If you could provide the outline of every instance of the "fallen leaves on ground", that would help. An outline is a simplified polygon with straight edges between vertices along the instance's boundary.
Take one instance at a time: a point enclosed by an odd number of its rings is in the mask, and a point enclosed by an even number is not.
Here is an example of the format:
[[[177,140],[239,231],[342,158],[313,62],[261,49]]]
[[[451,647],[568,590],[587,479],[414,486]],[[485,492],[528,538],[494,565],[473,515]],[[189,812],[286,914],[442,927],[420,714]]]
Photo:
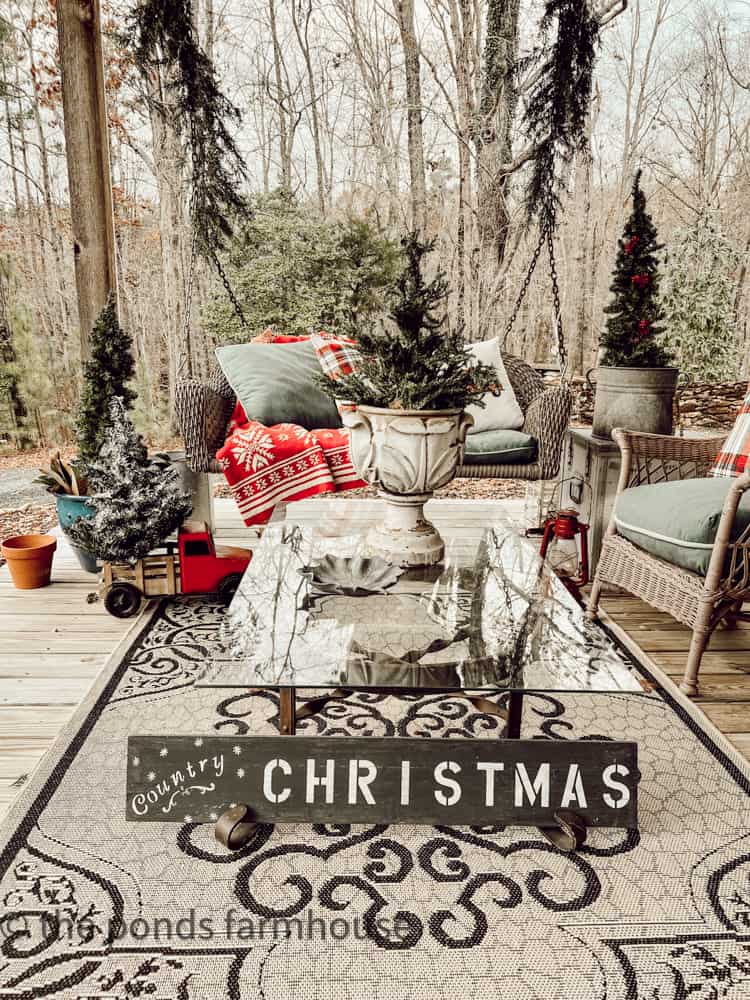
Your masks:
[[[483,479],[456,478],[451,483],[435,492],[435,497],[446,499],[496,500],[503,499],[524,498],[526,494],[527,482],[520,480],[497,479],[493,478]],[[349,490],[336,495],[342,498],[357,499],[374,498],[379,494],[376,487],[366,487],[361,489]],[[214,490],[214,496],[227,499],[232,495],[227,485],[221,482]],[[321,500],[330,499],[334,494],[316,495],[308,499]]]
[[[36,470],[49,465],[50,456],[58,450],[57,446],[49,446],[23,450],[10,450],[6,453],[0,454],[0,472],[18,469],[25,469]],[[183,451],[182,441],[176,436],[172,435],[158,440],[148,436],[143,438],[150,452]],[[70,461],[76,457],[77,451],[75,444],[61,445],[58,449],[64,459]]]
[[[56,452],[57,448],[45,447],[20,451],[14,451],[7,454],[0,455],[0,472],[18,469],[36,470],[49,465],[50,456]],[[72,446],[64,446],[59,449],[63,458],[68,460],[74,457],[76,449]]]
[[[12,510],[0,510],[0,536],[3,540],[14,535],[37,534],[45,534],[58,523],[55,504],[47,504],[41,505],[27,504],[21,508]]]

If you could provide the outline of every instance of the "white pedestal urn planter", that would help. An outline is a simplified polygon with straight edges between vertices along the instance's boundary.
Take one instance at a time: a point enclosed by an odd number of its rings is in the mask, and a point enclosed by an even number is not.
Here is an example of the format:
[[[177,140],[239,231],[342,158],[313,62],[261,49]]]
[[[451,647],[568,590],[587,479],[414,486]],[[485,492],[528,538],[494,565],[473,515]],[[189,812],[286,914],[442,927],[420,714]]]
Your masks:
[[[441,535],[424,516],[423,507],[435,490],[451,481],[462,459],[467,432],[474,419],[461,409],[425,411],[388,409],[361,405],[356,407],[341,406],[342,420],[350,432],[350,451],[353,465],[364,480],[380,488],[380,497],[386,501],[385,520],[369,532],[367,542],[370,551],[396,565],[405,567],[431,565],[442,561],[445,549]]]

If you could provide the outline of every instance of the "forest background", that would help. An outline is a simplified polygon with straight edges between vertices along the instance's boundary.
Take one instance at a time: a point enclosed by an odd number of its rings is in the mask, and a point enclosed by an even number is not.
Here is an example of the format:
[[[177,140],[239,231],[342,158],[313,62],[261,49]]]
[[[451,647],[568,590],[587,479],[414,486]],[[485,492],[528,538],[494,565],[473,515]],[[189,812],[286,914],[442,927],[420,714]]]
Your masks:
[[[242,115],[233,134],[247,168],[247,209],[222,260],[248,324],[239,326],[217,272],[198,258],[191,283],[190,161],[184,127],[164,72],[141,73],[123,37],[128,7],[104,2],[105,72],[116,227],[120,317],[137,347],[138,427],[157,443],[170,437],[173,392],[180,370],[201,377],[209,372],[216,342],[247,337],[271,324],[290,333],[336,323],[351,292],[352,255],[372,250],[374,269],[390,266],[382,240],[395,240],[414,224],[437,240],[438,256],[451,284],[447,321],[471,340],[504,337],[536,241],[522,204],[529,166],[529,136],[524,131],[524,102],[534,86],[539,0],[195,0],[191,10],[200,42],[216,67],[222,89]],[[556,245],[570,369],[580,375],[595,363],[616,249],[634,173],[639,167],[664,249],[662,291],[668,337],[683,370],[695,378],[722,381],[747,377],[750,358],[748,270],[750,243],[750,5],[745,0],[634,0],[600,4],[603,24],[588,124],[589,145],[566,166]],[[54,0],[0,0],[0,432],[11,444],[48,445],[72,439],[81,369]],[[542,258],[505,348],[532,362],[554,366],[557,358],[549,267]]]

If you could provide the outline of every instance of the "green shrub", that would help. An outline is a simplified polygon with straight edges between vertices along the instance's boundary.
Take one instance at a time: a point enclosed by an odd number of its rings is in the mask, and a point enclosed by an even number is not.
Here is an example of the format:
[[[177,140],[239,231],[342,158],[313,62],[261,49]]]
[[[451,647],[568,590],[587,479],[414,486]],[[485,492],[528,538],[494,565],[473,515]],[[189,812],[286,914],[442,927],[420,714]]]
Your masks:
[[[203,317],[206,329],[218,342],[245,341],[270,326],[284,333],[296,335],[322,329],[355,336],[360,325],[382,311],[384,293],[392,286],[400,267],[399,245],[379,234],[367,221],[350,217],[337,221],[325,220],[282,192],[253,198],[248,219],[238,223],[226,267],[229,280],[245,315],[249,328],[244,329],[219,283]]]
[[[721,381],[739,377],[742,357],[735,317],[736,274],[743,256],[722,231],[716,219],[704,213],[691,225],[675,232],[665,259],[665,277],[662,299],[666,330],[666,342],[675,354],[682,372],[698,380]]]

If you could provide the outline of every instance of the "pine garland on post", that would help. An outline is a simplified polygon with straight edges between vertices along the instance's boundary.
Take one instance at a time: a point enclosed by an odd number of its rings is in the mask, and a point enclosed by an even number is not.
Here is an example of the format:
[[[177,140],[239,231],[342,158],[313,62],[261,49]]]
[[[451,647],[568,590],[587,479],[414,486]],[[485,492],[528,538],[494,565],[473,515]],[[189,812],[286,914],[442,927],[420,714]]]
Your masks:
[[[249,177],[245,160],[230,130],[241,123],[240,111],[221,90],[214,64],[200,45],[195,25],[193,3],[189,0],[137,0],[127,16],[123,44],[130,49],[135,64],[145,79],[156,73],[162,73],[176,121],[185,129],[192,170],[193,225],[198,239],[198,249],[211,261],[224,246],[234,231],[234,216],[246,212],[246,204],[240,192],[241,183]]]
[[[135,370],[131,337],[119,324],[116,313],[114,298],[111,294],[92,330],[90,343],[91,357],[83,365],[83,387],[77,419],[77,441],[80,462],[85,468],[96,460],[103,443],[110,421],[110,411],[112,400],[117,396],[128,409],[138,394],[127,384],[134,378]]]
[[[67,530],[72,542],[103,561],[132,563],[145,556],[174,531],[192,511],[190,497],[182,491],[175,468],[149,460],[146,448],[129,419],[122,399],[115,396],[110,405],[110,423],[99,456],[89,467],[91,493],[89,502],[95,511],[94,518],[78,520]]]
[[[448,286],[443,272],[439,271],[431,281],[426,280],[423,271],[423,258],[434,249],[435,241],[424,243],[414,231],[402,240],[406,261],[398,282],[388,324],[360,330],[357,338],[362,361],[351,374],[340,377],[334,382],[322,375],[318,383],[332,396],[360,404],[393,409],[436,410],[465,408],[470,403],[484,406],[481,395],[496,388],[496,374],[493,367],[477,362],[459,332],[445,329],[444,304],[448,294]]]
[[[609,316],[601,343],[604,352],[600,364],[606,367],[635,367],[652,368],[669,367],[673,362],[671,356],[658,340],[664,328],[659,324],[663,317],[659,302],[659,274],[657,254],[663,248],[657,241],[657,230],[646,208],[646,197],[640,186],[641,170],[635,176],[632,192],[633,206],[620,240],[611,290],[613,294],[612,302],[604,311]]]

